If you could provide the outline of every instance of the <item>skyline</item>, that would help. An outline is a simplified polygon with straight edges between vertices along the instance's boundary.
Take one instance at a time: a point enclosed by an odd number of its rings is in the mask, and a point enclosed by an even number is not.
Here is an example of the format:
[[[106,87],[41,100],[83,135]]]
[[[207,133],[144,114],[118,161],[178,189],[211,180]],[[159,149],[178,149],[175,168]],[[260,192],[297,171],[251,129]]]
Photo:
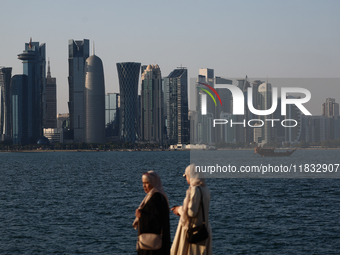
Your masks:
[[[243,78],[247,75],[251,81],[259,77],[267,77],[272,86],[278,86],[270,79],[275,78],[339,78],[340,56],[339,46],[340,38],[337,29],[340,19],[339,15],[340,3],[336,1],[317,2],[303,1],[294,2],[248,1],[217,1],[209,2],[197,1],[193,3],[187,1],[166,3],[151,1],[141,4],[136,1],[100,1],[95,4],[89,1],[81,1],[50,3],[47,6],[45,1],[34,1],[29,5],[23,6],[22,2],[3,2],[1,17],[6,25],[2,32],[2,46],[0,52],[0,66],[13,67],[12,75],[22,74],[22,63],[17,57],[31,37],[34,42],[46,43],[46,60],[50,59],[52,77],[57,78],[57,113],[68,113],[68,65],[68,39],[81,40],[90,39],[90,56],[93,52],[93,42],[95,42],[95,53],[103,60],[106,93],[119,93],[118,77],[116,69],[116,62],[139,62],[143,65],[158,64],[164,77],[168,76],[172,70],[182,65],[188,69],[188,78],[197,78],[199,68],[213,68],[216,76]],[[313,88],[304,87],[311,90],[312,97],[324,97],[317,101],[313,115],[321,115],[321,103],[328,97],[334,98],[340,103],[340,86],[332,85]],[[140,94],[141,81],[139,76],[138,94]],[[28,19],[31,25],[23,26]]]

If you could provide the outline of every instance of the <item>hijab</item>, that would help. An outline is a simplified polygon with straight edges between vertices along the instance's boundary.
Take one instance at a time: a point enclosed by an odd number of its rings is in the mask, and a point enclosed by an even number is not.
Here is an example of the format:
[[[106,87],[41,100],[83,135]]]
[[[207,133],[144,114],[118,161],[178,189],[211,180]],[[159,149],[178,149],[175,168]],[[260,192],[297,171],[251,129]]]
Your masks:
[[[180,218],[180,221],[182,225],[184,228],[188,228],[189,224],[188,216],[187,212],[188,210],[188,206],[190,201],[191,189],[192,189],[196,186],[199,186],[206,187],[205,178],[200,178],[198,174],[198,173],[195,172],[195,164],[191,164],[187,167],[186,167],[184,176],[186,177],[187,175],[190,179],[190,183],[189,187],[186,192],[186,196],[183,202],[183,213]]]
[[[142,178],[148,181],[152,186],[153,187],[146,195],[139,206],[138,209],[141,210],[150,199],[154,193],[155,194],[157,192],[162,194],[165,197],[169,207],[169,203],[168,198],[164,190],[159,176],[155,171],[151,170],[143,174]],[[138,225],[139,218],[136,217],[132,225],[136,229]]]

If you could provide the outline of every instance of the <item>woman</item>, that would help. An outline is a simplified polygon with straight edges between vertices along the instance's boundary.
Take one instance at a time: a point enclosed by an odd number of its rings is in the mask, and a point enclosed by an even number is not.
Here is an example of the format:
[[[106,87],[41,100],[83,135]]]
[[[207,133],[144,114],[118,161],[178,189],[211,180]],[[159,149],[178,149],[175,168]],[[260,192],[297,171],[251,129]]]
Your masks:
[[[184,175],[190,187],[187,189],[186,196],[183,202],[183,206],[178,206],[171,209],[174,213],[180,217],[175,237],[171,249],[171,255],[212,255],[212,233],[208,218],[209,216],[209,211],[210,193],[208,187],[206,186],[204,178],[199,178],[195,172],[195,165],[191,164],[185,169],[185,173]],[[203,224],[203,211],[201,205],[201,198],[203,198],[203,205],[204,209],[205,223],[209,236],[207,239],[198,243],[194,244],[189,243],[186,235],[189,228],[199,226]]]
[[[138,226],[138,232],[139,240],[141,239],[141,234],[151,233],[161,235],[162,243],[161,248],[157,250],[148,250],[140,248],[139,242],[137,240],[137,245],[138,255],[170,255],[170,237],[169,214],[169,204],[167,196],[164,191],[160,178],[156,172],[152,171],[147,171],[149,172],[144,173],[142,177],[143,187],[146,195],[141,203],[135,213],[136,218],[132,225],[136,229]]]

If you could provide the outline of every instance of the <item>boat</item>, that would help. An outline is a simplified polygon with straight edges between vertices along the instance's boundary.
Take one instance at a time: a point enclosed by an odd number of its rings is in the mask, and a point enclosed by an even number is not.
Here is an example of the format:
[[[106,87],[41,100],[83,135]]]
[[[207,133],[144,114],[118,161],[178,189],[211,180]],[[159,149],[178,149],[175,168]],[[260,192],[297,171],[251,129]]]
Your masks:
[[[254,154],[257,153],[263,157],[275,157],[290,156],[296,149],[296,148],[292,150],[282,151],[275,151],[275,148],[269,148],[255,147],[254,150]]]

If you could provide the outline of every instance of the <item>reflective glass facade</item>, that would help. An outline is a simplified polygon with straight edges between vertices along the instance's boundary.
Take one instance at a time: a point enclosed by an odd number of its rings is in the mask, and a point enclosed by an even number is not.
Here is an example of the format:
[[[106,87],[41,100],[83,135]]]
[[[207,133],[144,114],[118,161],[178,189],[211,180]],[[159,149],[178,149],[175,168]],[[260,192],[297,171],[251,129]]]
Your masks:
[[[89,40],[85,39],[81,41],[75,41],[71,39],[68,44],[69,48],[69,56],[68,60],[69,68],[69,74],[68,78],[69,88],[69,100],[68,104],[70,117],[70,129],[73,136],[74,142],[83,142],[85,139],[84,127],[85,123],[84,95],[85,81],[85,62],[89,55]]]
[[[10,94],[11,78],[11,74],[12,68],[0,67],[0,135],[4,135],[4,137],[8,139],[11,135],[10,108]]]
[[[45,124],[45,128],[57,128],[57,110],[56,91],[56,78],[51,77],[50,66],[50,64],[48,60],[48,68],[46,80],[46,113]]]
[[[176,69],[169,74],[169,76],[164,79],[164,83],[166,87],[167,115],[167,129],[168,143],[173,144],[185,144],[189,142],[190,138],[189,133],[189,129],[190,125],[188,117],[188,88],[187,69],[183,68],[179,69]]]
[[[107,93],[105,97],[105,120],[106,126],[105,124],[106,130],[106,137],[117,137],[119,134],[119,94],[117,93]]]
[[[133,143],[138,139],[138,114],[137,112],[138,108],[137,103],[138,105],[138,87],[139,73],[141,64],[133,62],[124,62],[122,63],[117,63],[117,68],[119,81],[120,93],[120,136],[123,141],[127,141]]]
[[[45,71],[46,63],[46,45],[42,43],[39,47],[39,42],[31,42],[25,44],[25,49],[22,53],[18,55],[18,59],[23,60],[23,74],[27,75],[27,109],[28,127],[28,131],[29,143],[35,144],[38,140],[43,134],[43,125],[44,119],[46,115],[46,99],[45,95],[46,91],[46,69]]]
[[[28,77],[25,75],[14,75],[12,78],[11,94],[12,122],[12,136],[14,145],[20,144],[24,145],[29,143],[28,128],[28,117],[27,110],[28,112],[27,102],[28,104],[27,91]]]
[[[163,97],[162,82],[161,73],[160,69],[158,65],[150,65],[145,68],[142,74],[141,83],[141,140],[156,143],[163,144],[164,128],[163,101]]]

